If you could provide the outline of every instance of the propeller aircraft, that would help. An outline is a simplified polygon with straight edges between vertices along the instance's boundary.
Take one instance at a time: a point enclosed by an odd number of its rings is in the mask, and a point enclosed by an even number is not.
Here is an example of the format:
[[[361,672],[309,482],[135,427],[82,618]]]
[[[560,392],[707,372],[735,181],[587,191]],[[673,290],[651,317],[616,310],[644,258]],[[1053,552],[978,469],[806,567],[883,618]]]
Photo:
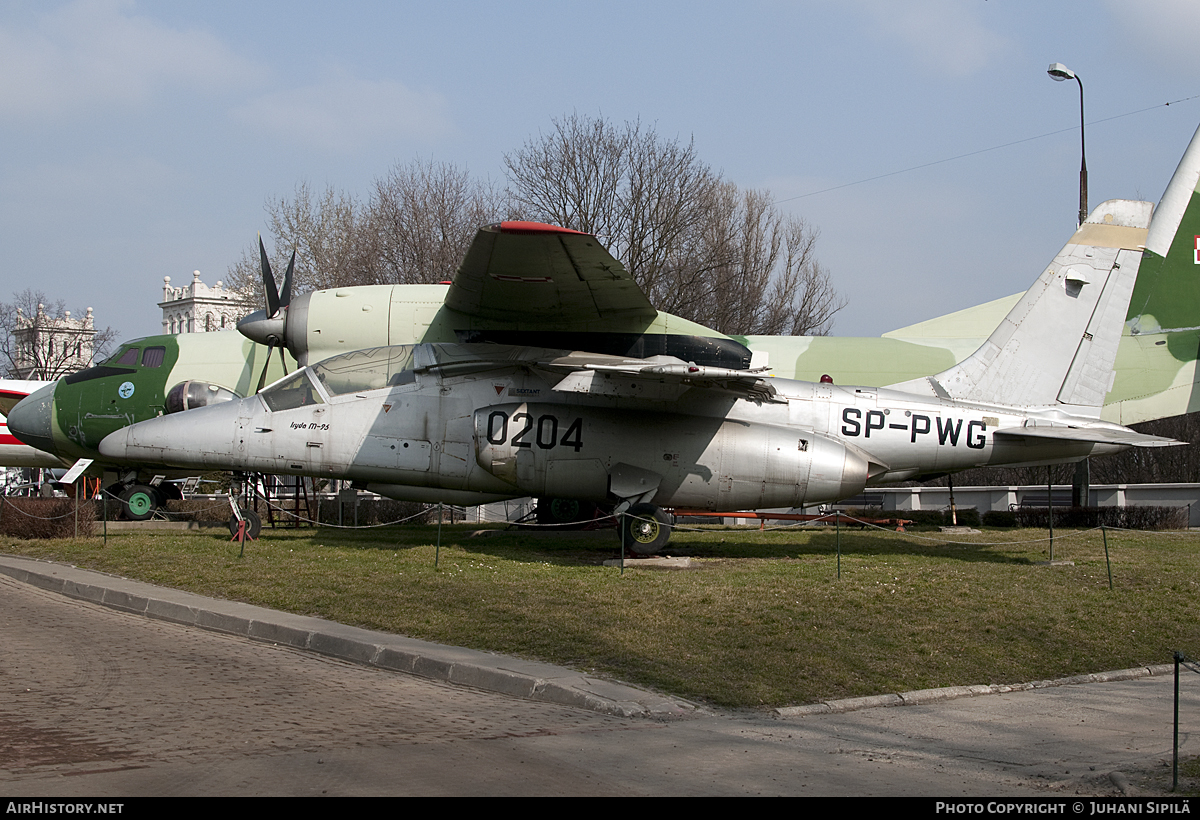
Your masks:
[[[147,477],[165,472],[152,460],[100,451],[104,437],[132,423],[253,394],[258,386],[285,375],[290,367],[315,364],[339,354],[396,345],[489,345],[589,353],[625,360],[676,359],[690,366],[758,375],[811,381],[828,372],[867,388],[917,380],[961,364],[1023,297],[1011,297],[870,339],[728,336],[654,309],[619,262],[591,235],[535,223],[509,222],[480,229],[452,285],[369,286],[316,291],[291,298],[290,274],[278,290],[260,241],[267,309],[244,319],[236,332],[151,337],[126,343],[107,362],[42,389],[13,411],[9,427],[22,440],[65,459],[94,458],[110,490],[147,493]],[[1098,208],[1070,242],[1081,247],[1122,247],[1141,261],[1124,328],[1113,342],[1116,363],[1107,370],[1107,398],[1099,419],[1126,424],[1200,409],[1196,361],[1200,338],[1200,296],[1190,287],[1195,251],[1190,237],[1200,234],[1200,207],[1191,207],[1200,168],[1200,139],[1194,137],[1148,229],[1150,204],[1118,204],[1115,213]],[[877,416],[860,418],[860,428],[877,439]],[[280,347],[279,365],[272,361],[273,348]],[[420,441],[438,442],[433,432]]]

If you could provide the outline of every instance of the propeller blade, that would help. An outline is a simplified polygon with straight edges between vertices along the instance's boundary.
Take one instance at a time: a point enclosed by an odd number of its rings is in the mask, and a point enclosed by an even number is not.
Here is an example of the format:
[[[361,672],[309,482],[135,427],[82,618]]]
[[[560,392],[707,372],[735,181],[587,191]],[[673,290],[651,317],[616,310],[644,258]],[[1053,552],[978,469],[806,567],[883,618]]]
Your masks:
[[[262,275],[266,300],[266,316],[270,318],[274,317],[278,311],[280,302],[279,294],[260,233],[259,240]],[[290,266],[289,268],[289,286],[290,284]]]
[[[267,353],[255,392],[256,394],[262,391],[262,390],[265,385],[265,381],[270,362],[273,347],[273,343],[267,343]]]
[[[294,249],[290,261],[284,276],[282,291],[279,300],[280,307],[286,309],[290,304],[292,283],[296,253]]]
[[[276,345],[272,342],[267,344],[267,355],[255,392],[256,394],[262,391],[271,360],[272,350]],[[280,358],[284,377],[289,374],[287,367],[284,345],[282,343],[277,346],[280,352]]]

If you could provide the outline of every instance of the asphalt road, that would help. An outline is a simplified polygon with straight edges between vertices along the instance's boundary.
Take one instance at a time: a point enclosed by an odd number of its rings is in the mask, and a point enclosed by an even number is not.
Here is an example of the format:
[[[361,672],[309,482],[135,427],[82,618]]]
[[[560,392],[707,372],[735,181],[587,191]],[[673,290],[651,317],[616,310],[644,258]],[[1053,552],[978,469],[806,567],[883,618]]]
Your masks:
[[[719,795],[1062,796],[1119,794],[1109,774],[1123,771],[1146,794],[1145,772],[1164,773],[1171,745],[1172,678],[1164,676],[969,697],[935,703],[781,719],[764,714],[689,713],[624,716],[491,692],[330,658],[314,652],[150,618],[71,598],[0,575],[0,793],[6,796],[301,795]],[[1182,713],[1191,726],[1200,725],[1200,676],[1185,678]],[[1184,732],[1184,752],[1200,754],[1200,737]]]

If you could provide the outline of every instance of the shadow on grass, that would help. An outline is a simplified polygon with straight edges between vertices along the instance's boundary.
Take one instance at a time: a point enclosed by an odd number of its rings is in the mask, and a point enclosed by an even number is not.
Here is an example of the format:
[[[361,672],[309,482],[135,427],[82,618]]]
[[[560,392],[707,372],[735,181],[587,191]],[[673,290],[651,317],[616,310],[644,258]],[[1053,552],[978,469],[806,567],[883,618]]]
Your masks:
[[[1011,564],[1030,564],[1033,560],[1027,555],[1013,554],[1029,549],[1013,544],[961,543],[948,544],[918,540],[903,533],[856,532],[850,533],[843,532],[840,538],[840,551],[843,557],[869,558],[876,556],[903,555],[951,559],[960,561]],[[733,530],[715,543],[708,541],[687,542],[681,537],[675,554],[706,558],[777,558],[836,557],[839,550],[838,534],[820,530],[807,533],[803,540],[784,538],[768,540],[756,533],[751,536]],[[668,549],[675,546],[674,539]]]
[[[477,525],[447,525],[442,528],[441,547],[510,560],[543,562],[559,565],[595,565],[620,556],[620,542],[614,531],[556,533],[515,530],[495,530],[486,535],[473,535],[482,529]],[[839,536],[833,531],[815,529],[759,532],[755,530],[676,531],[661,555],[713,559],[776,559],[837,558]],[[867,558],[887,555],[940,558],[968,562],[1026,565],[1034,563],[1036,548],[1018,543],[944,543],[923,541],[912,534],[871,531],[842,531],[840,550],[844,557]],[[394,550],[434,546],[438,537],[435,526],[388,527],[370,531],[325,530],[310,536],[344,548],[367,550]]]

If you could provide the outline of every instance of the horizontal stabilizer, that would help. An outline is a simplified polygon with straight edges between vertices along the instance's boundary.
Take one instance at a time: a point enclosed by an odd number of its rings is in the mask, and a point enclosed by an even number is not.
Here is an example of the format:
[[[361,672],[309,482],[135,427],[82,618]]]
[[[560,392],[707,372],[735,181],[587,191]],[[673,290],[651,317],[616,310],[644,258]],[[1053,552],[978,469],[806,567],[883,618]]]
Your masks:
[[[1104,427],[1086,428],[1059,426],[1031,426],[995,430],[994,435],[1000,437],[1032,438],[1120,445],[1138,447],[1162,447],[1183,445],[1187,443],[1168,438],[1139,433],[1127,428]]]

